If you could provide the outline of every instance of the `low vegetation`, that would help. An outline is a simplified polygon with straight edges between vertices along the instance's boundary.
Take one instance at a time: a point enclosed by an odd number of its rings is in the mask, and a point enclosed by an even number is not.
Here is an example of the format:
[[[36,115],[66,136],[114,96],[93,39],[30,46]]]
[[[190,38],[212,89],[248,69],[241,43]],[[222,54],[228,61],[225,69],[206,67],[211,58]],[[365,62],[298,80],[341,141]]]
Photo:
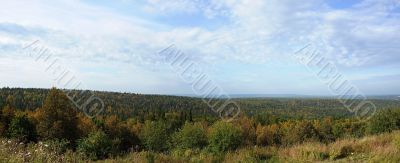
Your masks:
[[[71,149],[65,150],[65,144],[58,142],[43,142],[28,144],[22,144],[17,141],[8,139],[2,139],[0,143],[0,162],[84,162],[88,161],[93,162],[136,162],[140,163],[153,162],[228,162],[226,163],[236,162],[322,162],[400,162],[400,132],[386,133],[372,136],[368,136],[358,139],[350,138],[342,139],[327,144],[315,142],[309,142],[288,147],[259,146],[249,147],[244,147],[229,151],[225,153],[217,155],[204,150],[194,149],[184,149],[180,148],[168,153],[144,151],[132,151],[127,153],[122,156],[117,156],[102,160],[95,161],[92,159],[94,155],[101,156],[105,153],[93,153],[90,151],[93,155],[83,155],[81,152],[73,152]],[[108,148],[102,145],[98,146],[101,151]]]

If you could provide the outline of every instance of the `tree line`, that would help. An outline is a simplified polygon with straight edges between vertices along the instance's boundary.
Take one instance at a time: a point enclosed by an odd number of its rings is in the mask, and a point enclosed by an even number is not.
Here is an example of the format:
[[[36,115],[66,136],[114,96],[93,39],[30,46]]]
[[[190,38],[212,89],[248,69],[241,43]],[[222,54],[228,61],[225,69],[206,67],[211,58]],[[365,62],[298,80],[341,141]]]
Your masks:
[[[205,150],[211,153],[223,153],[240,147],[255,146],[287,146],[312,141],[327,143],[346,137],[361,137],[366,135],[392,131],[400,128],[400,109],[381,109],[370,121],[360,121],[350,116],[308,116],[319,112],[313,112],[319,108],[299,110],[304,114],[300,116],[286,116],[281,113],[290,112],[293,108],[279,108],[274,111],[260,108],[245,111],[239,118],[230,123],[222,121],[212,114],[204,111],[208,107],[201,105],[201,100],[192,98],[167,96],[131,95],[133,99],[128,98],[126,94],[108,93],[113,101],[104,97],[107,108],[104,113],[94,118],[89,118],[75,108],[61,90],[55,88],[46,91],[39,89],[9,89],[7,94],[4,88],[1,92],[0,136],[17,140],[23,143],[30,143],[50,141],[55,141],[65,146],[65,148],[79,152],[92,159],[101,159],[122,154],[129,151],[139,151],[144,150],[160,152],[169,152],[189,149],[196,150]],[[132,104],[138,104],[144,108],[135,111],[131,114],[121,115],[125,112],[132,113],[126,107],[121,113],[113,107],[124,107]],[[252,100],[240,99],[239,103],[254,103],[253,105],[265,105],[262,99]],[[119,101],[129,100],[124,104],[117,104]],[[291,102],[292,100],[285,99],[281,101]],[[279,103],[279,99],[272,102]],[[311,98],[311,105],[315,104]],[[23,97],[19,97],[22,93]]]

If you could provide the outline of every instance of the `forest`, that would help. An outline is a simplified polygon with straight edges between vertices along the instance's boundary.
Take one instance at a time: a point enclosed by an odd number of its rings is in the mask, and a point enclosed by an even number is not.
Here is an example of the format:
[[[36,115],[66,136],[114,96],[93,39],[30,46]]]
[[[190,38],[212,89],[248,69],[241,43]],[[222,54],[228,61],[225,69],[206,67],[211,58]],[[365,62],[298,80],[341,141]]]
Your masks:
[[[89,162],[198,162],[286,162],[349,161],[376,160],[380,162],[400,162],[400,135],[396,130],[400,130],[400,101],[387,99],[369,99],[377,106],[378,112],[368,121],[361,121],[343,107],[338,100],[331,98],[240,98],[234,99],[242,109],[241,115],[231,122],[222,121],[200,98],[162,95],[144,95],[138,94],[94,91],[95,95],[102,99],[105,105],[104,111],[92,119],[73,106],[62,90],[56,89],[1,88],[0,93],[0,133],[1,137],[0,148],[0,162]],[[383,148],[379,153],[373,152],[375,148]]]

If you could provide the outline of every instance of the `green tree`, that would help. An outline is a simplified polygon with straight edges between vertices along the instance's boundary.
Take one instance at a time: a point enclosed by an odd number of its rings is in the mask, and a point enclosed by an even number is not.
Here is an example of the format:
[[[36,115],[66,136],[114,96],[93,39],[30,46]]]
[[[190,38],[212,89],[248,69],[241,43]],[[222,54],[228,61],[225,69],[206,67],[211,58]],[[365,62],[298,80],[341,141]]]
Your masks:
[[[37,110],[37,131],[40,137],[45,140],[54,139],[65,139],[71,142],[75,142],[77,138],[78,134],[77,121],[78,123],[77,111],[74,109],[66,95],[62,91],[55,89],[57,88],[52,88],[46,98],[42,108]]]
[[[18,115],[20,116],[16,116],[11,122],[9,127],[8,132],[9,137],[15,138],[19,140],[20,141],[26,142],[31,141],[35,141],[36,139],[36,133],[35,126],[30,122],[26,116],[27,115]]]
[[[233,150],[240,146],[242,143],[242,134],[240,128],[235,127],[233,124],[221,121],[219,121],[212,125],[209,135],[209,147],[211,151],[216,152],[224,152],[229,150]]]
[[[154,151],[162,151],[166,149],[167,149],[167,145],[168,135],[167,128],[166,124],[162,121],[146,121],[141,131],[141,135],[140,135],[142,143],[143,143],[146,148],[146,149]]]
[[[183,127],[182,129],[181,129],[172,136],[172,143],[174,147],[181,149],[189,149],[202,148],[207,145],[207,139],[206,132],[204,128],[201,123],[191,123],[187,122]]]
[[[79,140],[78,143],[77,151],[82,153],[91,159],[95,160],[99,159],[103,159],[107,157],[112,151],[112,143],[110,139],[103,131],[99,130],[89,134],[88,137]]]

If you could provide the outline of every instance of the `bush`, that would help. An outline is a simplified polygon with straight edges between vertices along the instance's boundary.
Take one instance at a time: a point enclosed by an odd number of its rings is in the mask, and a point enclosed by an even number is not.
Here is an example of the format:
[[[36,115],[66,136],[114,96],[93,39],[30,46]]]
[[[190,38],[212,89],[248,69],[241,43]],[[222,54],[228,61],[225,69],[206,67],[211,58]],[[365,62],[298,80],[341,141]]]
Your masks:
[[[368,126],[368,132],[371,134],[376,134],[386,132],[390,132],[394,130],[399,129],[400,125],[400,112],[397,110],[386,110],[378,112],[375,116],[373,116],[370,120]]]
[[[241,129],[237,128],[230,123],[219,121],[214,124],[211,129],[209,136],[209,147],[212,152],[225,152],[229,150],[233,150],[237,148],[242,142],[242,138]]]
[[[97,132],[90,133],[88,137],[80,140],[79,139],[78,144],[77,151],[82,153],[88,157],[88,158],[93,159],[93,160],[106,158],[111,152],[112,147],[112,143],[108,136],[102,131],[95,131]]]
[[[292,132],[292,133],[294,136],[295,137],[294,142],[299,142],[301,143],[309,141],[315,141],[319,140],[319,136],[320,137],[318,132],[314,127],[312,123],[308,121],[299,121],[301,122],[297,123],[295,128]]]
[[[320,136],[318,131],[317,130],[310,121],[306,120],[301,120],[303,121],[291,121],[283,122],[280,127],[282,134],[281,143],[284,145],[290,145],[307,142],[312,142],[319,141]]]
[[[255,125],[253,118],[243,116],[239,118],[233,123],[237,126],[240,127],[242,133],[243,139],[243,144],[247,146],[252,146],[256,144],[257,137],[256,128],[256,123]]]
[[[162,151],[166,149],[167,147],[167,143],[168,137],[167,128],[166,124],[161,121],[156,122],[152,121],[146,121],[141,132],[141,139],[144,145],[148,150],[155,151]]]
[[[14,138],[15,138],[20,141],[24,142],[35,141],[36,139],[36,132],[35,127],[28,119],[25,115],[19,115],[21,116],[17,116],[13,119],[12,120],[9,127],[8,132],[9,137]]]
[[[350,119],[345,119],[343,120],[337,121],[332,127],[332,131],[335,138],[354,137],[359,138],[365,136],[367,125],[367,123],[362,121],[358,121]]]
[[[207,145],[207,136],[206,136],[204,127],[199,123],[191,124],[193,123],[186,123],[183,127],[182,129],[175,133],[172,137],[172,141],[173,147],[179,148],[182,149],[187,149],[202,148]]]
[[[265,146],[270,145],[279,145],[281,141],[280,140],[281,134],[280,136],[279,130],[280,130],[278,125],[276,124],[265,126],[261,126],[260,123],[257,127],[257,134],[256,141],[257,145]]]

